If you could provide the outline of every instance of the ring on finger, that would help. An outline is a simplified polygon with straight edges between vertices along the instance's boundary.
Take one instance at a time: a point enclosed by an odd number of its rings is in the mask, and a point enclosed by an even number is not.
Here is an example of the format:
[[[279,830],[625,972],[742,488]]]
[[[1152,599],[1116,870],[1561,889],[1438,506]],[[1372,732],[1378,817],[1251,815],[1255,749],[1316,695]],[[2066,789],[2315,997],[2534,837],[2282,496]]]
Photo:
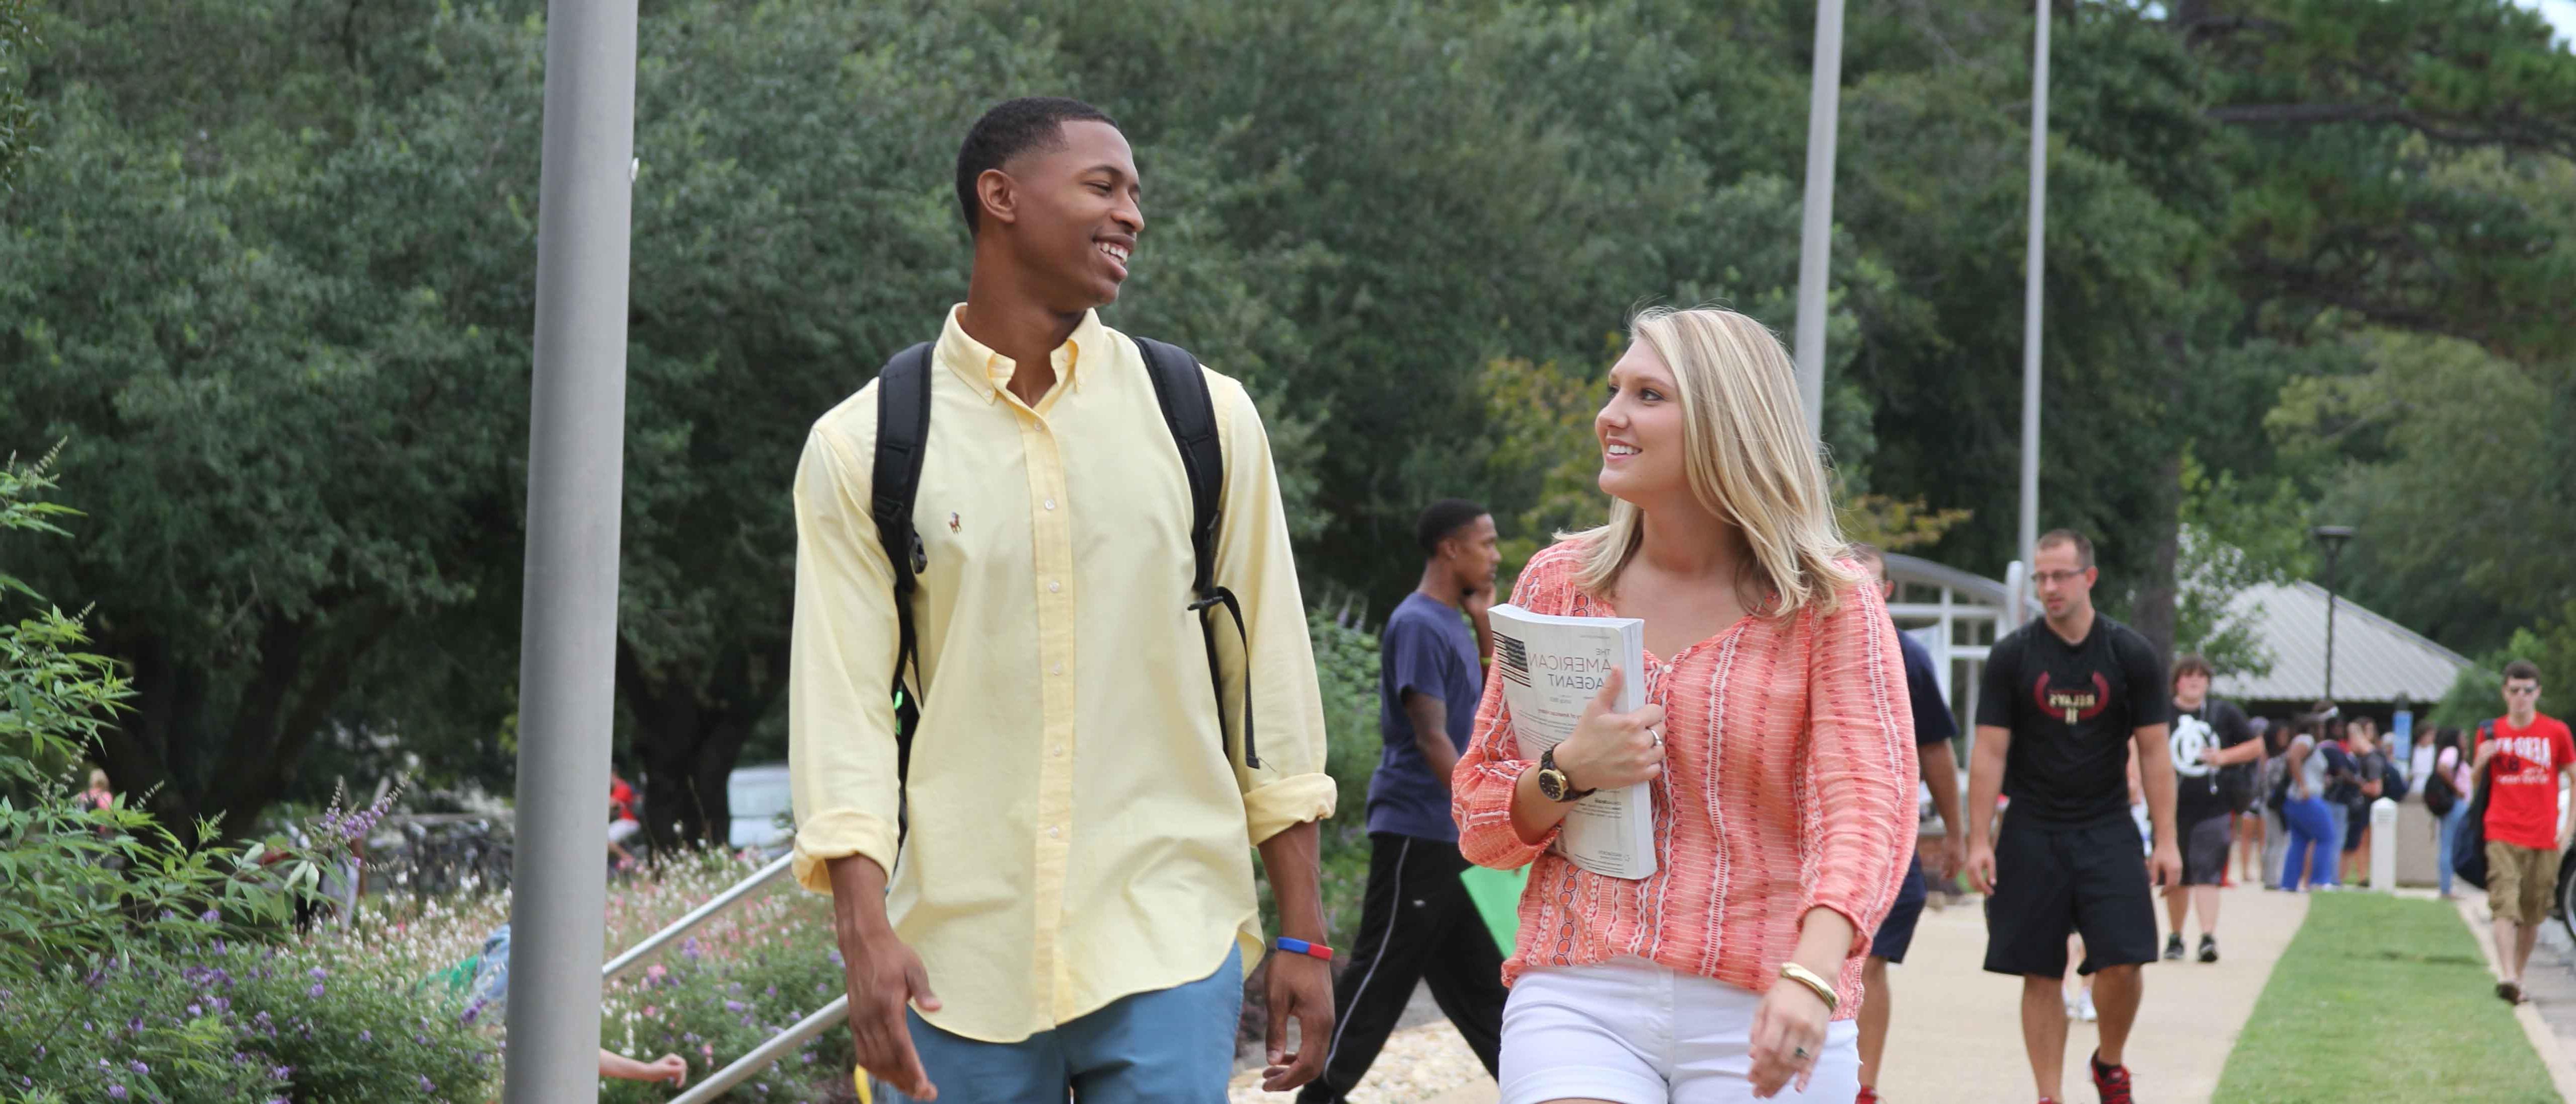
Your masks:
[[[1657,747],[1661,746],[1660,732],[1651,728],[1647,730],[1652,746]]]

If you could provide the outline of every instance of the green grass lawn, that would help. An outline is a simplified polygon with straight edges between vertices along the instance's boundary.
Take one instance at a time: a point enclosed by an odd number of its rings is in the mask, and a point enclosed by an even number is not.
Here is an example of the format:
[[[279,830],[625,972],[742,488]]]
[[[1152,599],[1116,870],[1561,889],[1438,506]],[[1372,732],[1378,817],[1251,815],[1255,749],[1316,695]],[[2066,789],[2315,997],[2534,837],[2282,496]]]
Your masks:
[[[2351,893],[2315,895],[2304,924],[2273,973],[2226,1067],[2213,1100],[2221,1104],[2389,1104],[2420,1101],[2542,1103],[2559,1099],[2544,1067],[2509,1008],[2497,998],[2480,949],[2449,903]]]

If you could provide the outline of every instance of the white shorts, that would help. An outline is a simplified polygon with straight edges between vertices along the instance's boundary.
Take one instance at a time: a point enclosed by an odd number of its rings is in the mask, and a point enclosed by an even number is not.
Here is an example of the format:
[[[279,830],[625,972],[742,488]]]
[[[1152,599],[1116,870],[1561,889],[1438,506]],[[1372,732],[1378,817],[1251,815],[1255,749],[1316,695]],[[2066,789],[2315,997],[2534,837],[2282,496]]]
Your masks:
[[[639,821],[622,819],[611,821],[606,838],[613,844],[620,844],[633,837],[642,829]]]
[[[1754,1101],[1748,1039],[1760,996],[1727,983],[1678,972],[1640,958],[1622,958],[1601,966],[1531,968],[1514,984],[1504,1013],[1499,1074],[1502,1104],[1534,1104],[1565,1099],[1603,1100],[1621,1104],[1712,1104]],[[1787,1087],[1774,1100],[1851,1102],[1859,1090],[1856,1022],[1831,1022],[1806,1093]]]

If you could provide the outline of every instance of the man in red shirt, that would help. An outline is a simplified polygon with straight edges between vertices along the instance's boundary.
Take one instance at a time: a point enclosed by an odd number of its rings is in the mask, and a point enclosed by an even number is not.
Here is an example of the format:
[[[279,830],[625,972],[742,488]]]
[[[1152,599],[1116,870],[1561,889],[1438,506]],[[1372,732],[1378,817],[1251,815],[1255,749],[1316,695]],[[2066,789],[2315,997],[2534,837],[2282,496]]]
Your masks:
[[[2564,774],[2576,783],[2576,747],[2567,724],[2536,712],[2540,688],[2537,666],[2520,659],[2506,666],[2503,694],[2509,713],[2488,726],[2476,750],[2475,766],[2482,770],[2492,767],[2484,823],[2488,864],[2488,884],[2496,950],[2506,974],[2497,986],[2498,996],[2512,1004],[2523,1000],[2519,982],[2535,944],[2539,925],[2546,919],[2560,856],[2568,842],[2560,824],[2559,777]]]

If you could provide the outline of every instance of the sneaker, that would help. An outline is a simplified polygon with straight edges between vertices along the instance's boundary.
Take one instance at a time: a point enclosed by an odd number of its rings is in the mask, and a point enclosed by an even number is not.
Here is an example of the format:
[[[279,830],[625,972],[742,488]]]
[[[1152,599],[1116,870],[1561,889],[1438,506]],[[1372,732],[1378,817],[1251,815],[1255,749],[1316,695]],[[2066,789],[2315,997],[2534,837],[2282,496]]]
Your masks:
[[[2519,1004],[2523,1002],[2523,994],[2517,983],[2509,981],[2500,981],[2496,987],[2496,995],[2509,1004]]]
[[[2102,1104],[2133,1104],[2130,1072],[2123,1066],[2107,1066],[2101,1063],[2097,1053],[2089,1060],[2094,1084],[2099,1094]]]
[[[2198,949],[2198,961],[2202,963],[2216,963],[2219,959],[2219,953],[2213,936],[2205,933],[2201,938]]]
[[[2167,961],[2179,961],[2183,959],[2186,953],[2183,938],[2179,933],[2174,933],[2169,936],[2163,952],[2163,959]]]
[[[2089,989],[2079,999],[2076,1012],[2077,1018],[2086,1023],[2097,1022],[2098,1014]]]

